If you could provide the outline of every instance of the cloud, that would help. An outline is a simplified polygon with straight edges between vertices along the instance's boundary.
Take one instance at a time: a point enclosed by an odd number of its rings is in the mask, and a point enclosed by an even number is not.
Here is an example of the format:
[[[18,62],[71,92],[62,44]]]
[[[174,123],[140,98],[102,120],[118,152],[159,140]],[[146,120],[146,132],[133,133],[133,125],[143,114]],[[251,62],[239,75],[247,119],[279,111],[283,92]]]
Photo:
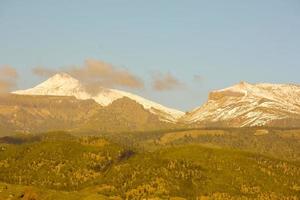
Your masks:
[[[3,65],[5,66],[0,66],[0,93],[6,93],[8,92],[16,86],[16,82],[18,77],[18,74],[16,70],[12,67],[8,65]]]
[[[86,88],[88,92],[92,94],[96,94],[105,87],[125,87],[137,89],[145,87],[143,81],[137,76],[132,73],[128,70],[123,68],[118,68],[108,63],[97,60],[89,59],[85,61],[84,65],[80,66],[74,66],[62,68],[58,71],[64,72],[69,74],[75,78],[81,81]],[[59,72],[51,69],[41,67],[37,67],[32,70],[35,75],[46,77],[49,77]]]
[[[195,81],[202,82],[204,78],[200,75],[198,73],[196,76],[195,74],[193,78],[194,80]]]
[[[85,82],[86,83],[94,83],[109,87],[122,86],[130,88],[143,88],[144,84],[142,80],[138,77],[127,70],[122,68],[117,68],[114,66],[108,63],[101,61],[89,59],[85,61],[85,63],[83,67],[74,67],[68,70],[69,73],[73,76]]]
[[[51,69],[50,69],[39,66],[38,67],[34,67],[32,70],[32,73],[38,76],[47,77],[53,76],[55,74],[59,72]]]
[[[163,91],[179,89],[183,87],[185,85],[170,73],[163,74],[161,73],[155,73],[152,75],[153,81],[153,85],[152,83],[153,89],[154,89],[158,91]]]

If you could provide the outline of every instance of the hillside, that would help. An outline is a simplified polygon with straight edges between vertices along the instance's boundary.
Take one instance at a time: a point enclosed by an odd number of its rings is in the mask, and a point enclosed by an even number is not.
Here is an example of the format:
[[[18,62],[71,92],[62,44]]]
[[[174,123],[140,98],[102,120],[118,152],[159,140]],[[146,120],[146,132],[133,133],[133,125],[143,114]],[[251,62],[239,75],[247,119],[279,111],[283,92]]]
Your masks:
[[[300,129],[286,129],[272,129],[250,128],[239,128],[237,129],[201,129],[178,131],[173,131],[162,134],[156,139],[155,139],[153,143],[166,147],[175,145],[198,144],[210,147],[221,148],[228,148],[262,154],[277,158],[283,160],[287,160],[300,161]]]
[[[101,132],[134,132],[138,131],[142,132],[147,131],[165,129],[174,128],[177,126],[172,123],[168,123],[160,120],[158,116],[154,114],[143,108],[143,106],[130,99],[126,97],[124,97],[115,101],[111,104],[101,109],[87,121],[76,128],[78,132],[96,131]]]
[[[11,94],[0,96],[0,135],[8,135],[14,132],[29,133],[33,133],[56,130],[70,130],[81,132],[111,132],[120,132],[139,131],[165,129],[166,128],[174,127],[175,125],[159,120],[157,116],[144,109],[141,105],[130,99],[124,97],[115,101],[111,104],[105,107],[101,106],[93,100],[79,100],[74,97],[48,96],[41,96],[17,95]]]
[[[102,176],[102,173],[112,164],[120,159],[125,150],[120,147],[101,138],[83,138],[79,139],[70,135],[65,134],[62,132],[53,132],[39,137],[36,141],[23,143],[18,145],[5,145],[1,147],[0,159],[1,161],[0,180],[8,183],[12,183],[28,185],[35,185],[41,187],[56,189],[73,190],[81,188],[87,185],[91,185],[93,180]]]
[[[209,147],[197,144],[176,145],[158,149],[151,152],[127,149],[105,138],[91,137],[82,137],[78,138],[59,132],[40,135],[33,140],[17,144],[1,143],[0,154],[0,181],[5,182],[0,184],[1,188],[0,197],[7,197],[12,194],[17,197],[28,193],[41,197],[37,199],[44,199],[51,196],[57,199],[67,199],[73,197],[77,199],[105,199],[110,197],[114,199],[140,199],[147,198],[168,199],[172,198],[195,199],[276,199],[299,199],[300,183],[300,167],[299,162],[285,161],[259,154],[246,152],[236,149]],[[23,185],[30,185],[35,187],[28,187]]]
[[[34,132],[38,132],[56,130],[67,130],[86,120],[95,114],[101,107],[92,100],[78,100],[73,97],[37,96],[6,95],[2,95],[0,98],[0,109],[1,133],[2,135],[10,132],[21,132],[25,133]]]

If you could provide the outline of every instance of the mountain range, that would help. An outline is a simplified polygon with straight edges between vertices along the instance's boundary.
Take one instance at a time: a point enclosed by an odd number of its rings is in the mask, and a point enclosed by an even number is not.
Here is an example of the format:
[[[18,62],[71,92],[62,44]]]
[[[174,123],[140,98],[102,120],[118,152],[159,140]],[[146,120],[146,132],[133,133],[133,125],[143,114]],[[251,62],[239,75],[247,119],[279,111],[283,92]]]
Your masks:
[[[30,89],[16,91],[9,94],[0,96],[0,130],[11,132],[37,132],[53,130],[67,130],[113,132],[146,131],[177,128],[182,127],[259,127],[263,126],[270,127],[278,127],[289,128],[300,127],[300,86],[291,84],[253,84],[242,82],[233,86],[224,89],[213,91],[209,94],[208,101],[203,105],[187,113],[171,108],[164,106],[134,94],[114,89],[99,87],[96,94],[89,92],[85,86],[78,80],[66,73],[61,73],[53,76],[44,82]]]

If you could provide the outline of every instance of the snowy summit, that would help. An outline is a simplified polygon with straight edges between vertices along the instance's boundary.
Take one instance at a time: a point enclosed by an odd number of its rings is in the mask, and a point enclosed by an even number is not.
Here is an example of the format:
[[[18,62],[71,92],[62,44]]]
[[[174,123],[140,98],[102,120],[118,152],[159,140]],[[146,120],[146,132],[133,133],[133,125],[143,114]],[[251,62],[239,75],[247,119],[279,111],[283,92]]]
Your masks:
[[[13,92],[14,94],[25,95],[39,95],[62,96],[73,96],[79,99],[85,100],[86,99],[93,99],[102,106],[106,106],[110,104],[114,101],[123,97],[127,97],[135,101],[143,106],[147,110],[154,114],[158,115],[162,121],[166,121],[175,122],[179,118],[184,115],[184,113],[175,109],[169,108],[154,102],[146,99],[137,95],[126,92],[120,90],[105,88],[99,86],[99,92],[95,94],[89,93],[84,85],[78,80],[66,73],[60,73],[51,77],[47,80],[40,84],[32,88],[24,90],[20,90]]]

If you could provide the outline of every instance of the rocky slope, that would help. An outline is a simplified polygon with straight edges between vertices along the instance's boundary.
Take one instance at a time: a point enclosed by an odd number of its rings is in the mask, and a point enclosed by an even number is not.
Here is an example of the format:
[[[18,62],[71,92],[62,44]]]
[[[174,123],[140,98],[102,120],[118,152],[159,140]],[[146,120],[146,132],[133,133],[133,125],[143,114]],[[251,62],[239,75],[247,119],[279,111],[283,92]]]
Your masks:
[[[202,126],[245,127],[260,126],[287,127],[300,127],[300,86],[291,84],[251,84],[244,82],[238,84],[224,89],[211,92],[208,100],[204,105],[194,110],[183,117],[182,121],[191,124],[196,124]]]

